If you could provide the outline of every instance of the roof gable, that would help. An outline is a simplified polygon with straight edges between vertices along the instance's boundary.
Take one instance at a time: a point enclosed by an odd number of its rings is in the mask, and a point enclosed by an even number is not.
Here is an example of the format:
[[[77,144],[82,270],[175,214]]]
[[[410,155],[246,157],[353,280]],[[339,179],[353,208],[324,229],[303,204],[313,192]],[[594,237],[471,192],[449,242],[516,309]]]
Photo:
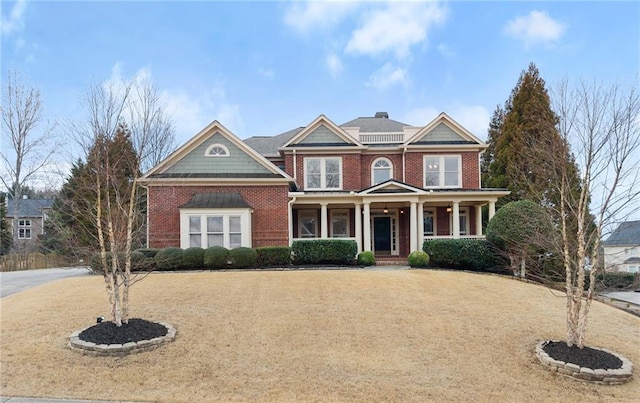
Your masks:
[[[362,190],[358,194],[364,195],[368,194],[401,193],[405,193],[422,194],[427,193],[422,189],[393,179],[389,179],[389,180]]]
[[[445,113],[441,113],[432,121],[406,141],[405,145],[414,144],[412,145],[427,144],[476,144],[480,146],[486,147],[485,143],[456,122]]]
[[[349,135],[341,128],[334,123],[324,115],[320,115],[316,119],[303,129],[287,142],[283,146],[283,148],[301,146],[352,146],[363,147],[361,143]]]
[[[255,151],[217,121],[214,121],[163,161],[143,176],[143,180],[154,178],[182,178],[186,177],[199,178],[280,178],[292,179],[286,174]],[[213,145],[220,145],[228,151],[228,156],[213,157],[206,155],[206,151]]]

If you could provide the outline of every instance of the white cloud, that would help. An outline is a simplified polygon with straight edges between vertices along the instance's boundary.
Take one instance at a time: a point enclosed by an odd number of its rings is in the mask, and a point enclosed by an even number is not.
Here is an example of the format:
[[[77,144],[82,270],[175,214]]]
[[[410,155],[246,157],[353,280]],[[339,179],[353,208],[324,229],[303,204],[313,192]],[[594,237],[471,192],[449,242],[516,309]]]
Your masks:
[[[399,67],[395,67],[390,63],[386,63],[383,67],[371,74],[369,80],[366,84],[371,87],[381,90],[386,89],[394,85],[408,86],[409,82],[408,73],[406,69]]]
[[[340,75],[344,68],[340,58],[334,53],[330,53],[332,54],[327,55],[326,61],[327,67],[331,76],[335,78]]]
[[[527,48],[537,44],[552,44],[560,39],[566,29],[566,25],[560,23],[549,16],[546,12],[533,10],[528,15],[518,17],[509,21],[503,31],[508,35],[518,39],[522,40]]]
[[[441,112],[436,109],[428,106],[426,107],[414,108],[405,113],[404,117],[400,120],[406,123],[415,126],[424,126],[433,120]]]
[[[291,3],[285,12],[284,19],[285,24],[301,33],[306,33],[318,29],[326,29],[334,27],[344,20],[347,16],[360,5],[354,1],[309,1],[307,2],[299,2]]]
[[[393,51],[398,57],[404,57],[408,55],[410,47],[416,44],[427,41],[428,37],[428,31],[434,27],[441,24],[446,20],[447,14],[446,9],[441,5],[435,2],[422,3],[410,2],[395,3],[391,1],[386,7],[373,10],[365,15],[365,20],[359,28],[355,30],[345,48],[345,52],[353,54],[374,55]]]
[[[13,6],[10,12],[8,17],[2,16],[0,18],[0,33],[3,35],[7,35],[23,30],[25,24],[24,19],[26,8],[27,7],[26,0],[18,0]]]

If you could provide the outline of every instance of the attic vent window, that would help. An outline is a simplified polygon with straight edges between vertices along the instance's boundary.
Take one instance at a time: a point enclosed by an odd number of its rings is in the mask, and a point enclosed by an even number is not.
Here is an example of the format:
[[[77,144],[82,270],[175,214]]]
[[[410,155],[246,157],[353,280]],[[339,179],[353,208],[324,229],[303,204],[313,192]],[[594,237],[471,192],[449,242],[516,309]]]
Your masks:
[[[205,156],[212,157],[228,157],[229,155],[229,150],[224,145],[220,144],[215,144],[208,147],[205,153]]]
[[[375,118],[389,118],[389,116],[387,112],[376,112],[375,114]]]

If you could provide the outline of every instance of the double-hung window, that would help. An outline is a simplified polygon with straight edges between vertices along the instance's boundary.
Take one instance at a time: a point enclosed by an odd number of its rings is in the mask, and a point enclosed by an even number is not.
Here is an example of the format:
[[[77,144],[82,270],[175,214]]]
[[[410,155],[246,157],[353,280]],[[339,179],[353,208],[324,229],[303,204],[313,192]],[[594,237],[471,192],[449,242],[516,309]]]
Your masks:
[[[430,209],[428,210],[424,210],[423,217],[423,232],[424,236],[434,236],[437,234],[436,225],[437,225],[436,220],[435,209]]]
[[[298,233],[300,238],[316,238],[318,233],[317,218],[317,210],[298,210]]]
[[[342,166],[340,157],[325,157],[321,158],[305,158],[305,189],[310,190],[338,190],[342,189]]]
[[[19,220],[18,221],[18,239],[31,239],[32,235],[31,236],[32,228],[32,224],[30,219],[21,219]]]
[[[183,210],[181,213],[181,246],[183,249],[189,247],[198,247],[207,248],[213,246],[222,246],[229,249],[245,246],[251,247],[250,220],[250,214],[248,210],[242,209],[226,211],[222,210]]]
[[[461,155],[451,155],[431,156],[429,155],[424,157],[424,187],[427,188],[431,187],[450,188],[459,188],[462,186],[461,163]]]
[[[345,209],[332,209],[331,212],[331,237],[336,238],[345,238],[349,237],[349,210]]]

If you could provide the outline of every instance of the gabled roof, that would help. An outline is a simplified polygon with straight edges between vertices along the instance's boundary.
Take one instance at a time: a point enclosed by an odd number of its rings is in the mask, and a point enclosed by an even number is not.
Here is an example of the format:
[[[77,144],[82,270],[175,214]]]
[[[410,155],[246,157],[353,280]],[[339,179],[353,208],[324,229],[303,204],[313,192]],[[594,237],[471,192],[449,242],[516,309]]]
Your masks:
[[[266,157],[278,157],[279,153],[278,149],[290,140],[301,131],[305,128],[303,127],[299,127],[275,136],[256,136],[245,139],[244,142],[247,144],[257,152]]]
[[[640,246],[640,221],[628,221],[620,224],[616,230],[611,234],[607,240],[602,243],[605,246]]]
[[[292,178],[250,147],[217,121],[213,121],[186,143],[140,178],[142,182],[148,182],[154,179],[197,179],[225,179],[234,178],[257,179],[283,179],[292,182]],[[173,169],[199,147],[205,145],[206,142],[215,136],[222,140],[239,151],[253,167],[258,167],[254,171],[222,172],[203,172],[179,170]],[[237,158],[218,163],[227,164],[231,162],[237,162]]]
[[[53,204],[53,199],[21,199],[17,201],[12,199],[7,199],[7,217],[27,217],[32,218],[43,217],[43,210],[51,209]],[[17,205],[18,211],[16,216],[14,209]]]
[[[446,114],[447,113],[442,112],[432,121],[416,133],[404,143],[405,146],[426,144],[433,145],[441,144],[445,145],[462,144],[478,145],[486,148],[487,145],[480,139],[474,135]],[[439,125],[443,125],[452,131],[455,138],[448,139],[444,141],[437,138],[431,138],[429,137]]]
[[[303,143],[304,139],[322,126],[326,127],[338,139],[342,142],[341,143],[322,144],[320,145],[333,146],[339,145],[348,146],[353,146],[361,148],[365,148],[360,142],[349,135],[341,128],[334,123],[324,115],[321,114],[313,121],[294,136],[280,148],[283,148],[299,146]]]
[[[362,195],[366,194],[391,193],[403,193],[426,194],[425,190],[405,183],[394,179],[390,179],[386,181],[364,189],[357,193]]]

